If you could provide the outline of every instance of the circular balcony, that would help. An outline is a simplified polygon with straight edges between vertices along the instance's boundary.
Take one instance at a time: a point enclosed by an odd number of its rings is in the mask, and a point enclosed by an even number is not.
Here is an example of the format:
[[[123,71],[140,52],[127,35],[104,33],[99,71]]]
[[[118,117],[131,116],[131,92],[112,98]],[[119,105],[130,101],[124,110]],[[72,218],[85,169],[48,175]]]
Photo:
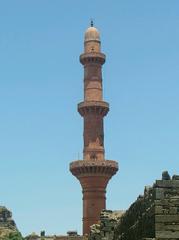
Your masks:
[[[109,104],[107,102],[101,101],[85,101],[78,104],[78,112],[79,112],[81,116],[88,115],[86,114],[93,113],[98,114],[104,116],[108,113],[109,109]]]
[[[70,170],[74,176],[78,177],[77,178],[81,176],[89,176],[94,175],[101,176],[99,175],[105,176],[107,175],[111,177],[118,171],[118,164],[116,161],[110,160],[91,161],[85,160],[76,160],[78,161],[71,162],[70,165]]]
[[[80,62],[84,65],[88,63],[97,63],[104,64],[105,62],[105,54],[98,52],[91,52],[89,53],[85,53],[80,55]]]

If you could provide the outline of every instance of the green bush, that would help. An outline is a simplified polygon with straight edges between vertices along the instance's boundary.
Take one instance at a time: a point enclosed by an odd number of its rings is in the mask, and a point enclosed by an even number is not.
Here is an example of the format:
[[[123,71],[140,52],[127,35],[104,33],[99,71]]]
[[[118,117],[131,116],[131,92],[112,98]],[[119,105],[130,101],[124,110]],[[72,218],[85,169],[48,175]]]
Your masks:
[[[8,236],[2,240],[23,240],[23,238],[19,232],[15,232],[17,233],[10,233],[9,236]]]

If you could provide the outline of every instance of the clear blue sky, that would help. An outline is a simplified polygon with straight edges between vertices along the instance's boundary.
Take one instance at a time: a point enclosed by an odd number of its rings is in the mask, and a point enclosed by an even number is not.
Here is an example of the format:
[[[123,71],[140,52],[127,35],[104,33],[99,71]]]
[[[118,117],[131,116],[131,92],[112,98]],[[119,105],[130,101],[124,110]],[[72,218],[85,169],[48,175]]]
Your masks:
[[[78,158],[78,154],[82,157],[83,142],[82,137],[83,122],[76,110],[77,103],[81,101],[83,96],[83,69],[79,62],[79,56],[83,50],[83,37],[85,29],[89,26],[89,18],[94,18],[95,24],[101,32],[102,48],[107,57],[103,70],[105,100],[109,102],[111,107],[109,114],[105,119],[105,138],[106,158],[119,161],[120,170],[108,185],[107,204],[107,209],[125,209],[143,192],[144,186],[152,184],[156,178],[160,179],[163,170],[167,170],[172,174],[179,174],[179,0],[113,0],[109,1],[95,0],[86,1],[82,0],[36,0],[24,1],[0,0],[0,205],[5,205],[13,211],[13,216],[21,232],[25,235],[33,231],[38,232],[45,229],[47,233],[65,234],[69,230],[77,229],[81,233],[82,203],[82,197],[80,185],[76,179],[69,173],[69,163]]]

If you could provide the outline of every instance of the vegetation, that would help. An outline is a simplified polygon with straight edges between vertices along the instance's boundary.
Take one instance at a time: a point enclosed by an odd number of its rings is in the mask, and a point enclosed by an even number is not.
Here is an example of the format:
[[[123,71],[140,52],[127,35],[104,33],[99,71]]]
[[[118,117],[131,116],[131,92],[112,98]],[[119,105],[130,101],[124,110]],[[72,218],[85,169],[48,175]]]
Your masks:
[[[19,232],[11,232],[13,233],[8,233],[10,234],[2,239],[3,240],[23,240],[23,238]]]

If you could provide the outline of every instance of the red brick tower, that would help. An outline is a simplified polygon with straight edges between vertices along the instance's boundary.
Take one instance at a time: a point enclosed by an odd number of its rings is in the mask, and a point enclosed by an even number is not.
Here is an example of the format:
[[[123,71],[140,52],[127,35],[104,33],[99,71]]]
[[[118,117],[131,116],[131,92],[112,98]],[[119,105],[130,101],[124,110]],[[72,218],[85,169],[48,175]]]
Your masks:
[[[85,33],[84,48],[84,52],[80,57],[80,61],[84,68],[84,101],[78,104],[78,111],[84,119],[84,133],[83,135],[84,139],[83,160],[74,161],[70,165],[70,170],[75,177],[79,180],[83,190],[83,234],[88,234],[90,230],[91,225],[98,222],[101,210],[106,208],[106,189],[109,179],[117,172],[118,168],[117,162],[110,160],[105,160],[104,151],[104,140],[103,119],[109,110],[109,104],[103,101],[102,90],[102,66],[105,61],[105,55],[101,52],[100,45],[101,45],[99,32],[91,22],[91,27],[89,27]]]

